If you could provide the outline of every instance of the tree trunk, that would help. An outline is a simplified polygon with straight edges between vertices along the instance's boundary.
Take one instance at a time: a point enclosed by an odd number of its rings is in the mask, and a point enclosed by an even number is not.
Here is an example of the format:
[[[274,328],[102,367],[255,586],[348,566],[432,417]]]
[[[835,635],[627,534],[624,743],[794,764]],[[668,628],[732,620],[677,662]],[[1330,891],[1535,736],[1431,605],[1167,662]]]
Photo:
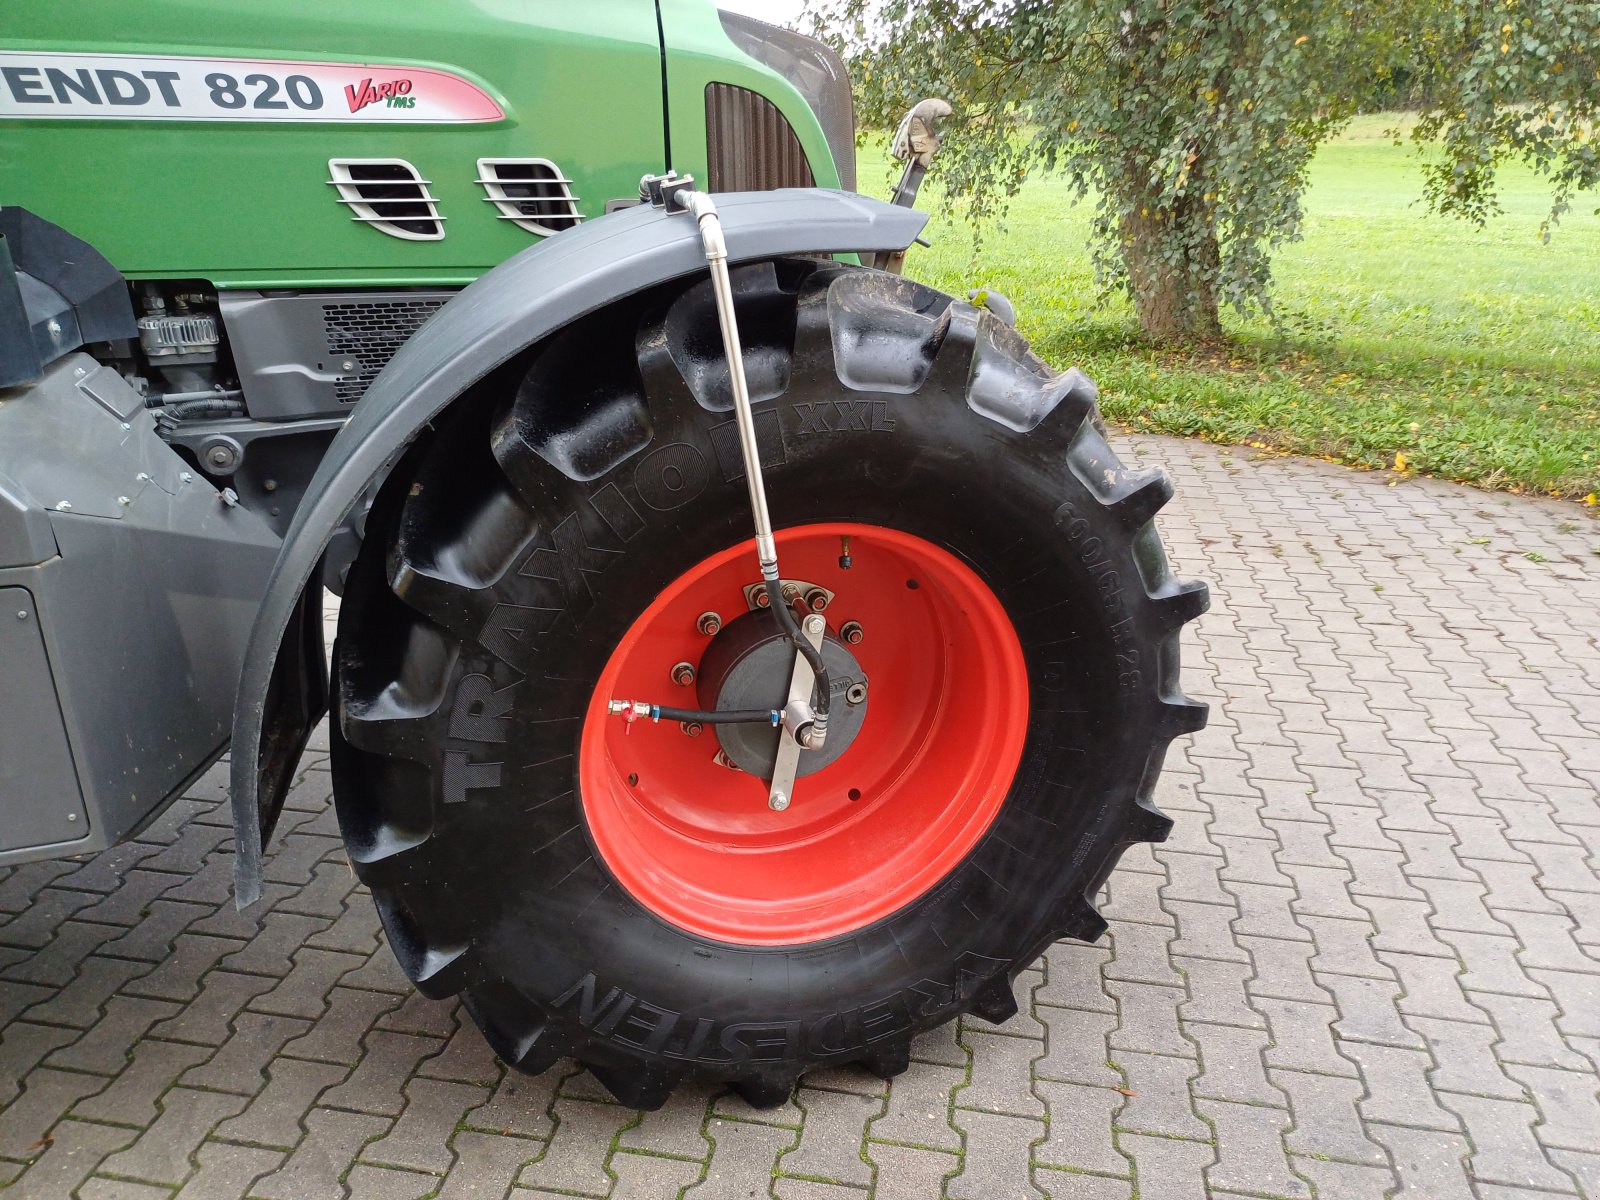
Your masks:
[[[1157,344],[1184,344],[1218,340],[1221,335],[1216,287],[1220,262],[1220,251],[1211,214],[1200,196],[1196,171],[1191,174],[1191,190],[1174,205],[1154,202],[1139,186],[1125,188],[1122,228],[1123,253],[1136,314],[1143,334]]]

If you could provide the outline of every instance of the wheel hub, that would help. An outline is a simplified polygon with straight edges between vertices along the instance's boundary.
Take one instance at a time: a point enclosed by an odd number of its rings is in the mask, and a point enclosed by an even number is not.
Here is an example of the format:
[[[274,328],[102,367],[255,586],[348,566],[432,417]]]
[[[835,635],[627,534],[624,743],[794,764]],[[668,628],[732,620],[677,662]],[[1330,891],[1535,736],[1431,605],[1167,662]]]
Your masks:
[[[769,611],[752,611],[726,624],[707,647],[698,672],[699,704],[707,710],[782,709],[796,652]],[[859,735],[867,710],[866,676],[849,647],[830,629],[824,636],[822,653],[829,670],[832,701],[828,738],[822,749],[801,753],[797,775],[803,779],[838,760]],[[770,726],[738,724],[713,726],[720,746],[734,767],[765,779],[771,776],[782,731]]]
[[[782,529],[776,536],[790,575],[830,592],[823,614],[833,625],[820,647],[835,681],[852,680],[833,698],[825,747],[800,754],[817,761],[781,810],[770,805],[764,769],[777,733],[769,726],[745,726],[743,732],[764,734],[738,750],[752,770],[728,770],[734,753],[718,748],[729,727],[715,726],[717,737],[687,736],[676,720],[618,720],[608,708],[615,697],[651,696],[703,708],[770,707],[784,698],[795,657],[793,646],[772,642],[772,627],[746,609],[752,545],[743,542],[690,566],[663,587],[621,638],[596,684],[580,741],[579,780],[586,825],[596,850],[621,887],[658,917],[701,936],[742,945],[790,945],[844,934],[890,914],[933,886],[973,849],[1001,808],[1021,756],[1029,709],[1026,668],[1015,630],[999,601],[972,569],[939,546],[907,533],[858,523],[829,522]],[[848,694],[870,677],[873,718]],[[673,672],[678,663],[692,664],[695,682],[680,686]],[[746,614],[728,621],[724,640],[719,614]]]

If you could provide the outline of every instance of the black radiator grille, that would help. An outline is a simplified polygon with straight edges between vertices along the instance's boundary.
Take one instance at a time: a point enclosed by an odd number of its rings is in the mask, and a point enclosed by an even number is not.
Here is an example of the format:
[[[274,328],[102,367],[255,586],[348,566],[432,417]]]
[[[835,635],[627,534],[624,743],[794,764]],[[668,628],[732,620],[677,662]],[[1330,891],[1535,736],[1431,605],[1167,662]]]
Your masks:
[[[339,302],[323,304],[324,331],[334,370],[341,371],[335,385],[337,401],[351,405],[361,398],[374,378],[404,342],[446,301],[442,297],[412,300]],[[353,370],[341,369],[346,362],[355,364]]]
[[[798,137],[784,116],[766,97],[745,88],[713,82],[706,87],[706,103],[709,161],[709,188],[714,192],[758,190],[814,186],[814,178]]]

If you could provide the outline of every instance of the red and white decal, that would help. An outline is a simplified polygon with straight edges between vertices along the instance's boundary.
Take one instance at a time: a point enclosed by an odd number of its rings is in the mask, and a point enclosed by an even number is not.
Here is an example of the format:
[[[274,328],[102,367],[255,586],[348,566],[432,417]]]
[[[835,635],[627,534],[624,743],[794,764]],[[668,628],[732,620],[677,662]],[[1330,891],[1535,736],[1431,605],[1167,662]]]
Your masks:
[[[453,73],[430,68],[324,62],[37,52],[0,50],[0,118],[133,120],[449,123],[493,122],[505,118],[501,108],[481,87]]]

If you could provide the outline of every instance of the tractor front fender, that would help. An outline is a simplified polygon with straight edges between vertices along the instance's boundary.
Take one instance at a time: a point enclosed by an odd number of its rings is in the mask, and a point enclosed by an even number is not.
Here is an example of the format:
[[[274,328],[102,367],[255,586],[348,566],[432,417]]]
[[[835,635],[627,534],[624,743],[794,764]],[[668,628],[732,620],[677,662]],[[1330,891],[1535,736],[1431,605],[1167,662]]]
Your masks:
[[[260,897],[263,846],[273,827],[305,742],[327,705],[326,663],[321,650],[319,564],[331,540],[371,485],[383,479],[415,437],[468,388],[521,351],[584,315],[653,286],[707,269],[694,219],[643,206],[605,216],[536,245],[491,270],[440,309],[378,375],[321,461],[286,535],[246,648],[234,716],[231,765],[232,807],[236,838],[235,891],[240,908]],[[719,195],[718,206],[731,261],[750,261],[793,254],[902,251],[919,235],[927,216],[852,193],[804,188]]]

